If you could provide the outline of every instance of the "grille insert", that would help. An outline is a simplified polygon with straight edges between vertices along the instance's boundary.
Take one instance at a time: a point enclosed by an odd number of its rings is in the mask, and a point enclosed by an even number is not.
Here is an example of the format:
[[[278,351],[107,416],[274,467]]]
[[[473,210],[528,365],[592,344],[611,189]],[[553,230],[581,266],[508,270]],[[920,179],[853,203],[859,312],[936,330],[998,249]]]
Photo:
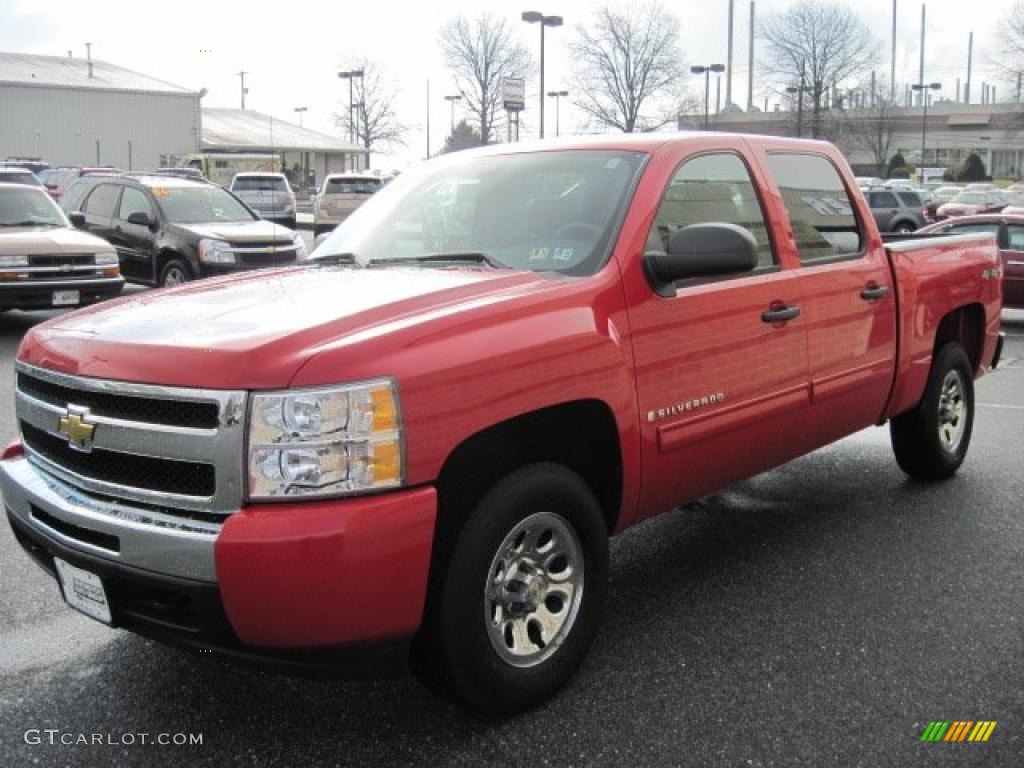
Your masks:
[[[95,414],[120,419],[165,425],[198,428],[216,428],[218,424],[218,404],[211,402],[194,402],[114,394],[78,389],[74,389],[19,372],[17,378],[18,389],[28,395],[37,399],[62,408],[70,403],[88,408]]]
[[[67,442],[22,420],[20,424],[24,443],[31,451],[61,467],[89,479],[158,492],[201,497],[213,497],[215,490],[215,467],[210,464],[129,454],[97,448],[88,453],[72,449]]]

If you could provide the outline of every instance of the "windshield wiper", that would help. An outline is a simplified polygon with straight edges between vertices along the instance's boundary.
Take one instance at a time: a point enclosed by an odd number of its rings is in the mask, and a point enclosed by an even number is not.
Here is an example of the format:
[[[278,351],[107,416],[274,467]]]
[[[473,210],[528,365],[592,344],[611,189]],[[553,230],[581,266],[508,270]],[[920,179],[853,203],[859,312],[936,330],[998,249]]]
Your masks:
[[[367,265],[413,263],[470,263],[483,264],[496,268],[509,269],[508,265],[488,253],[467,251],[468,252],[438,252],[408,257],[371,259]]]
[[[326,265],[351,264],[361,266],[365,266],[365,264],[355,253],[349,252],[341,252],[316,257],[310,261]]]

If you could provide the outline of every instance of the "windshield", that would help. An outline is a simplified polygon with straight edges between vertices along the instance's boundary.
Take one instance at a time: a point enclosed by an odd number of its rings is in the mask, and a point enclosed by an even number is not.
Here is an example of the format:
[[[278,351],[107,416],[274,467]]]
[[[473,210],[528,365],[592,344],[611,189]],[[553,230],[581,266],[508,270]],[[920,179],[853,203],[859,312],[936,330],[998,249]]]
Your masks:
[[[248,192],[283,192],[289,190],[283,178],[274,176],[246,176],[244,177],[236,177],[232,183],[232,191],[237,192],[243,191]]]
[[[0,227],[23,226],[49,226],[66,227],[70,225],[63,213],[52,200],[47,193],[40,188],[23,186],[0,187]]]
[[[198,223],[254,221],[255,217],[234,197],[222,188],[210,185],[191,187],[153,187],[152,192],[167,219],[174,223]]]
[[[982,204],[985,200],[984,195],[979,193],[962,193],[956,197],[953,202],[968,204]]]
[[[387,185],[344,222],[317,248],[313,258],[352,253],[363,263],[416,259],[433,254],[485,254],[495,263],[514,269],[556,272],[575,275],[593,274],[603,265],[621,214],[629,199],[646,155],[628,151],[566,150],[478,157],[473,155],[428,163]]]
[[[372,195],[380,189],[382,183],[377,179],[328,178],[324,190],[325,194],[363,194]]]

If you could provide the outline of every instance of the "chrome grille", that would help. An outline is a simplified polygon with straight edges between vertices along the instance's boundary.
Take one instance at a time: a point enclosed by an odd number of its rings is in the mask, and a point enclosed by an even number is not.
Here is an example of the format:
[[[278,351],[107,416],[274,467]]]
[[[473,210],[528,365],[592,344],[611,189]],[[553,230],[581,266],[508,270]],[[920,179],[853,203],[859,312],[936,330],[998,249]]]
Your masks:
[[[103,271],[116,265],[95,265],[95,254],[33,254],[28,256],[29,266],[9,268],[5,271],[16,273],[16,280],[21,281],[52,280],[58,278],[62,280],[91,279],[105,276]]]
[[[237,391],[186,389],[127,383],[63,374],[17,363],[17,414],[28,457],[36,466],[89,494],[151,505],[173,515],[177,509],[183,517],[221,517],[240,508],[243,491],[243,420],[246,393]],[[60,432],[60,422],[69,415],[69,409],[88,414],[84,417],[95,428],[87,445],[70,445],[68,436]]]

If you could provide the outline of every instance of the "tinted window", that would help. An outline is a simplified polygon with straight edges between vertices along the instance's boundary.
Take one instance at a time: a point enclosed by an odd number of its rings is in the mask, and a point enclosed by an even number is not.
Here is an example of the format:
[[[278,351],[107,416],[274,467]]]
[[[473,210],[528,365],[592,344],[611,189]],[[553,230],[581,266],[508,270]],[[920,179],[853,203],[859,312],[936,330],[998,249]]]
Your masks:
[[[761,207],[747,168],[737,155],[724,153],[697,157],[688,161],[677,170],[666,191],[655,218],[648,244],[667,252],[669,239],[677,231],[692,224],[718,222],[737,224],[751,231],[757,241],[760,267],[770,266],[775,263]]]
[[[288,191],[288,187],[284,179],[276,176],[248,176],[244,177],[235,177],[231,186],[232,191]]]
[[[917,193],[911,192],[899,192],[898,195],[904,206],[918,208],[922,206],[922,202]]]
[[[83,207],[83,211],[92,215],[113,218],[119,189],[117,186],[110,184],[102,184],[95,187],[88,196]]]
[[[1008,225],[1008,250],[1024,251],[1024,227],[1013,225]]]
[[[869,204],[871,208],[894,208],[898,207],[898,203],[894,194],[890,192],[872,192],[869,199]]]
[[[125,187],[122,194],[118,218],[122,220],[127,220],[132,213],[142,212],[152,219],[153,215],[152,208],[145,194],[141,191],[132,187]]]
[[[774,153],[768,155],[768,164],[783,198],[793,230],[801,260],[805,262],[859,254],[862,246],[862,237],[854,211],[838,171],[828,159],[818,155]]]
[[[372,195],[380,188],[381,184],[380,180],[374,179],[349,179],[329,178],[326,183],[324,194],[363,194]]]

